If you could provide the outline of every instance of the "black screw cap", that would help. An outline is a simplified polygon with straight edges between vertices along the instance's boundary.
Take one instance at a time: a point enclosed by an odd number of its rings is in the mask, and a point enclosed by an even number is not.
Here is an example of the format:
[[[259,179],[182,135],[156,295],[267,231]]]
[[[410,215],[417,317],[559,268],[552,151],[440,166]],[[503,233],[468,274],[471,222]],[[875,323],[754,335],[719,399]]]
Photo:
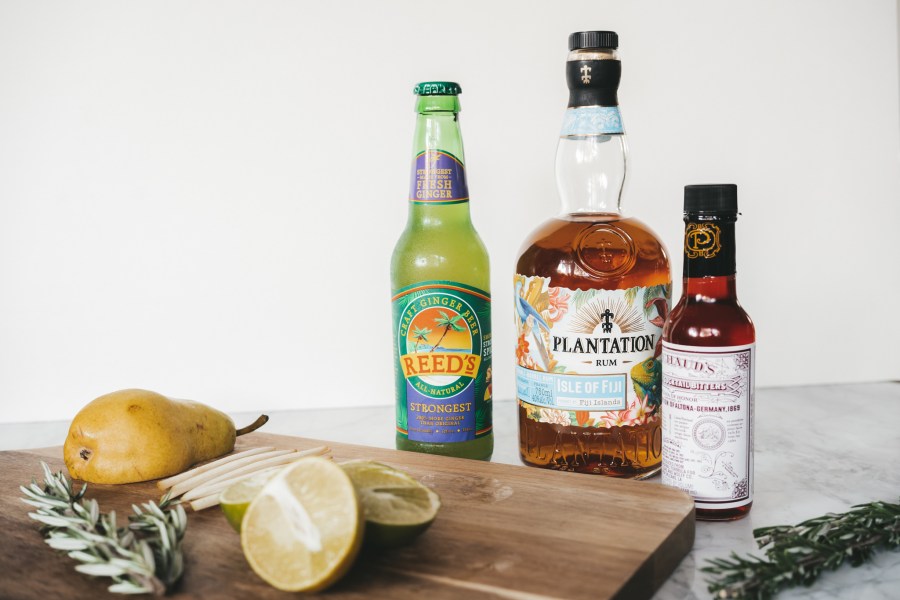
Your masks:
[[[703,185],[687,185],[684,189],[684,212],[691,214],[718,215],[738,215],[737,192],[737,184],[705,184]]]
[[[612,31],[585,31],[570,34],[568,41],[568,47],[570,51],[578,49],[618,49],[618,35]]]

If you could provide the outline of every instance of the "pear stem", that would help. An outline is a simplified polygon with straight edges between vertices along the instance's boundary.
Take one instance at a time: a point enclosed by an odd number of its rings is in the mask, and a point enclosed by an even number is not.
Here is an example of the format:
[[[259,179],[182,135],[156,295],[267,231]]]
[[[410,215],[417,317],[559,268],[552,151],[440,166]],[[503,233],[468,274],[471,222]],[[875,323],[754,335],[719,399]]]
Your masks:
[[[252,423],[242,428],[236,430],[236,436],[240,436],[245,434],[250,433],[258,429],[264,425],[268,421],[269,417],[264,414],[259,417]]]

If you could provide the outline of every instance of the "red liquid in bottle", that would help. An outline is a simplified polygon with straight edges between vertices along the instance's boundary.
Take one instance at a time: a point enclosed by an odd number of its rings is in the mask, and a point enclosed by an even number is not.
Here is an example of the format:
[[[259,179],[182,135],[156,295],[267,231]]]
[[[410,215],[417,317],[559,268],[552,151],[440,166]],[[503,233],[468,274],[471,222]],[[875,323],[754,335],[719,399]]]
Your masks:
[[[686,191],[686,215],[684,293],[666,321],[663,333],[663,483],[684,489],[695,497],[697,518],[704,520],[732,520],[746,516],[752,505],[753,461],[753,380],[755,329],[748,315],[738,302],[736,291],[734,225],[737,217],[736,186],[687,186]],[[688,198],[692,194],[700,199],[689,204]]]

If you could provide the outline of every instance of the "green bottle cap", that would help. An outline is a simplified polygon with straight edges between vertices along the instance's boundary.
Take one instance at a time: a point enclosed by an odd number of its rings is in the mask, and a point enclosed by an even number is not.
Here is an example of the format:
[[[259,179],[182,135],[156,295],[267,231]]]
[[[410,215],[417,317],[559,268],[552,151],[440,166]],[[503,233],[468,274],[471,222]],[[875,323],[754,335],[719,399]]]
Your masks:
[[[420,96],[441,95],[445,95],[456,96],[462,92],[461,88],[459,84],[454,82],[440,81],[432,81],[428,82],[423,82],[416,85],[413,90],[415,94]]]

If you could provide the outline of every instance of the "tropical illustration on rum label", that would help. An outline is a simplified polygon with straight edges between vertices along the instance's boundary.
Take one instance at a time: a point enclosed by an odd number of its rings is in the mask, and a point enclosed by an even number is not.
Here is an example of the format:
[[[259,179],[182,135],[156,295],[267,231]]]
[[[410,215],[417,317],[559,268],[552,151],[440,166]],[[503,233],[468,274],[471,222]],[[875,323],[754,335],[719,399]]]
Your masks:
[[[515,299],[517,334],[517,396],[529,419],[561,425],[587,427],[619,427],[645,425],[658,421],[661,398],[661,354],[662,327],[668,312],[670,286],[662,285],[615,290],[590,289],[584,290],[549,286],[550,278],[515,275]]]
[[[413,440],[440,442],[472,440],[491,431],[490,411],[486,405],[491,399],[491,350],[489,312],[489,297],[482,292],[459,284],[440,283],[416,287],[397,295],[394,302],[399,319],[396,341],[398,368],[397,376],[405,380],[406,402],[398,403],[398,431]]]

